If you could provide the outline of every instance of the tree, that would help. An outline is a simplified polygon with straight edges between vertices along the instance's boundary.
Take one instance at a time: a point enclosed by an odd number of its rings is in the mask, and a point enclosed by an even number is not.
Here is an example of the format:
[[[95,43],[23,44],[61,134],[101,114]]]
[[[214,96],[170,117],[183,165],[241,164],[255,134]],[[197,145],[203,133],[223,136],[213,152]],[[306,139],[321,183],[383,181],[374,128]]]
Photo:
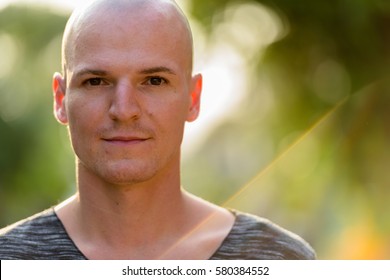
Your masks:
[[[388,67],[390,60],[390,34],[387,28],[390,22],[390,5],[385,1],[360,0],[308,1],[275,0],[254,1],[192,1],[191,12],[209,34],[209,43],[226,39],[243,56],[248,56],[248,48],[244,42],[257,42],[250,35],[259,37],[259,29],[279,28],[278,34],[268,46],[257,45],[257,50],[250,54],[247,61],[250,71],[248,91],[246,97],[228,119],[212,132],[203,146],[187,164],[194,170],[201,165],[202,176],[186,175],[187,181],[207,196],[207,190],[218,188],[209,199],[266,216],[305,236],[315,246],[321,258],[386,258],[390,256],[388,236],[390,230],[388,197],[390,176],[387,171],[390,161],[390,155],[386,146],[390,139],[388,121],[390,104]],[[264,19],[261,11],[269,13],[274,26]],[[249,38],[243,41],[245,32]],[[356,242],[350,245],[349,240]]]

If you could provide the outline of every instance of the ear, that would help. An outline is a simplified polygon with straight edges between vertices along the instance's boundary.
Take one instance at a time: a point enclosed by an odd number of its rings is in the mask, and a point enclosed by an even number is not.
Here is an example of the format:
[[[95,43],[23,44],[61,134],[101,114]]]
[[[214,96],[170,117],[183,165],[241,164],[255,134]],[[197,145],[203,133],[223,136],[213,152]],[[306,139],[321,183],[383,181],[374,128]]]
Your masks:
[[[65,125],[68,123],[68,118],[66,113],[65,102],[66,82],[65,80],[60,73],[55,73],[53,77],[53,83],[52,85],[54,101],[54,115],[58,122]]]
[[[200,110],[201,97],[202,87],[202,79],[203,79],[201,74],[196,74],[198,75],[193,76],[191,82],[190,102],[191,102],[187,119],[188,123],[196,120],[199,114]]]

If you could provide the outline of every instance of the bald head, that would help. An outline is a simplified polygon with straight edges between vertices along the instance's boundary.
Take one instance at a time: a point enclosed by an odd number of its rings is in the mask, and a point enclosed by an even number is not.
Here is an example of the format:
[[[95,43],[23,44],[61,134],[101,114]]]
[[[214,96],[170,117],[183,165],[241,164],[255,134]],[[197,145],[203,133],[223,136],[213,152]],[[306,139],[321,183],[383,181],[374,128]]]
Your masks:
[[[174,0],[95,0],[86,5],[79,8],[74,11],[69,19],[65,29],[62,48],[62,61],[64,76],[77,60],[77,50],[81,47],[78,43],[93,32],[98,40],[107,40],[106,34],[112,33],[123,34],[123,36],[130,35],[125,30],[144,30],[144,32],[134,33],[138,40],[148,39],[153,44],[152,38],[144,38],[142,33],[149,34],[152,29],[158,32],[166,33],[167,40],[166,43],[171,44],[171,48],[180,49],[185,52],[187,59],[187,66],[191,74],[192,70],[193,46],[192,33],[187,18]],[[123,44],[129,43],[128,38],[124,38]],[[176,36],[169,36],[174,33]]]

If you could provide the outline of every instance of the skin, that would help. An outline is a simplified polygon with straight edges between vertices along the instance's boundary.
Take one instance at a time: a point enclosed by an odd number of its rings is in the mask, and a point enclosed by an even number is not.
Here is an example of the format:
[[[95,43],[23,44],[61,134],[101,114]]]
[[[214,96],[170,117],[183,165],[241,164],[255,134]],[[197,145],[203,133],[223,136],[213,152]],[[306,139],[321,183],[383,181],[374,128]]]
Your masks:
[[[90,259],[207,259],[214,253],[228,233],[234,222],[234,216],[226,210],[194,196],[181,189],[180,172],[180,149],[185,123],[196,120],[199,113],[202,79],[200,74],[192,75],[192,37],[187,20],[174,2],[159,0],[102,0],[76,11],[71,17],[65,30],[63,44],[63,75],[56,73],[53,78],[54,112],[58,121],[68,127],[70,138],[76,157],[78,191],[75,195],[54,209],[72,239],[83,254]]]

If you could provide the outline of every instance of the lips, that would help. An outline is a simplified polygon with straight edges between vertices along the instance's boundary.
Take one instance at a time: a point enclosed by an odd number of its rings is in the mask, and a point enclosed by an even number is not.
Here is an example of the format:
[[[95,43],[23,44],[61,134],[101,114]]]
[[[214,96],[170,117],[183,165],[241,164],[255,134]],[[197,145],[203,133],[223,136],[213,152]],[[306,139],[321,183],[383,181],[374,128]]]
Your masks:
[[[115,144],[134,144],[141,143],[150,139],[150,138],[142,136],[112,136],[114,137],[103,138],[104,141],[108,143]]]

